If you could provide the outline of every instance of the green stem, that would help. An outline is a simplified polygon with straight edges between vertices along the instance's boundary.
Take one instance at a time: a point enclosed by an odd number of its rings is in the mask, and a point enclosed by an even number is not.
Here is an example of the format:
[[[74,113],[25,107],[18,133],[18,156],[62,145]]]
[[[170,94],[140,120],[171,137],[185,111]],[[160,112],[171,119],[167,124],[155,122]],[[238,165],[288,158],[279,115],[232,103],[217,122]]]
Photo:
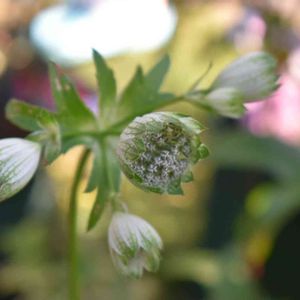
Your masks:
[[[78,251],[77,228],[77,194],[79,187],[80,182],[83,172],[85,166],[91,150],[85,150],[80,159],[74,178],[72,186],[69,207],[69,220],[68,218],[69,224],[69,300],[80,300],[79,276],[78,267]]]

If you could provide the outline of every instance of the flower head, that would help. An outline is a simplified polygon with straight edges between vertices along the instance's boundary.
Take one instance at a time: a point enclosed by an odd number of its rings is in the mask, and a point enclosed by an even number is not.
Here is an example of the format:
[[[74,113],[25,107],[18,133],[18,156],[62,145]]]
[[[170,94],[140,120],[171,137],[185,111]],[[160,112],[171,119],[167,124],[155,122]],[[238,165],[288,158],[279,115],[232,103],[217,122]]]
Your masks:
[[[233,62],[221,72],[212,85],[211,90],[222,88],[234,88],[240,93],[244,102],[250,102],[263,99],[268,96],[277,89],[278,85],[277,81],[278,77],[276,74],[276,70],[277,64],[275,59],[269,54],[262,52],[254,52],[243,56]]]
[[[155,112],[137,118],[125,129],[121,135],[117,153],[122,170],[132,183],[145,190],[159,193],[182,194],[181,186],[181,182],[192,181],[191,166],[201,159],[208,155],[208,150],[201,142],[199,138],[199,133],[203,131],[204,127],[198,122],[190,117],[179,114],[164,112]]]
[[[0,201],[4,200],[14,195],[24,187],[30,180],[33,176],[38,166],[40,158],[41,152],[41,146],[37,143],[22,139],[18,138],[9,138],[0,140]]]
[[[156,231],[151,225],[141,218],[137,216],[123,212],[116,212],[113,216],[109,229],[108,237],[110,250],[113,261],[115,265],[123,274],[134,277],[141,277],[144,269],[153,272],[158,270],[160,259],[160,251],[162,248],[162,242],[160,237]]]

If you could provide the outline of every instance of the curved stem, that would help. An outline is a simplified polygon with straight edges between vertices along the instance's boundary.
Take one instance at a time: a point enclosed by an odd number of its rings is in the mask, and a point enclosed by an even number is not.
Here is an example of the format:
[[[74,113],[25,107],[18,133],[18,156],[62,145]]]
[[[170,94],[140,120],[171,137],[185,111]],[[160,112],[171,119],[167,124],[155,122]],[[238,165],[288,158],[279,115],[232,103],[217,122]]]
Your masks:
[[[78,251],[77,228],[77,194],[79,187],[81,176],[82,178],[83,171],[90,153],[90,150],[85,150],[80,159],[79,163],[77,167],[72,186],[71,191],[69,207],[69,219],[68,217],[69,225],[69,300],[80,300],[79,278],[78,267]]]

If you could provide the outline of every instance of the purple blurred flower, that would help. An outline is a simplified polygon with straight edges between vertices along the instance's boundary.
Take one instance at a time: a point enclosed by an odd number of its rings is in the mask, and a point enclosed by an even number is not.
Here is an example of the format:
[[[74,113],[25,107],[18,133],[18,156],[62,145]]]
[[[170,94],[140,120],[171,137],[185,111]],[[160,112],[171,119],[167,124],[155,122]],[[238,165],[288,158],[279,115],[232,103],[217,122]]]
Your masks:
[[[264,39],[266,32],[266,24],[262,17],[261,17],[259,13],[252,9],[245,9],[244,13],[241,19],[237,25],[233,28],[229,34],[229,38],[234,42],[236,48],[241,52],[245,52],[259,50],[262,48]]]
[[[299,120],[300,110],[300,82],[297,80],[287,72],[281,76],[280,82],[281,86],[275,94],[266,101],[245,104],[249,112],[245,120],[245,123],[250,130],[255,134],[266,136],[267,135],[275,136],[276,137],[287,143],[295,145],[300,145],[300,124]]]

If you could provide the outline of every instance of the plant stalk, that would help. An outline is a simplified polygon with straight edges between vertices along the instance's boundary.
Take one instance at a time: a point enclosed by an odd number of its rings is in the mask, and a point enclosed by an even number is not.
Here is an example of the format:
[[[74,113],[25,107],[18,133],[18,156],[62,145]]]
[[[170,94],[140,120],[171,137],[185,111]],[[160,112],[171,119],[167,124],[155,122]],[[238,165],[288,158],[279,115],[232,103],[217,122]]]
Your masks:
[[[87,161],[91,150],[85,150],[82,155],[78,164],[72,185],[70,198],[69,209],[69,214],[68,218],[69,224],[69,247],[68,251],[69,257],[68,256],[69,262],[69,300],[80,300],[79,272],[78,244],[77,227],[77,213],[78,215],[77,206],[78,208],[77,199],[77,195],[81,178]]]

